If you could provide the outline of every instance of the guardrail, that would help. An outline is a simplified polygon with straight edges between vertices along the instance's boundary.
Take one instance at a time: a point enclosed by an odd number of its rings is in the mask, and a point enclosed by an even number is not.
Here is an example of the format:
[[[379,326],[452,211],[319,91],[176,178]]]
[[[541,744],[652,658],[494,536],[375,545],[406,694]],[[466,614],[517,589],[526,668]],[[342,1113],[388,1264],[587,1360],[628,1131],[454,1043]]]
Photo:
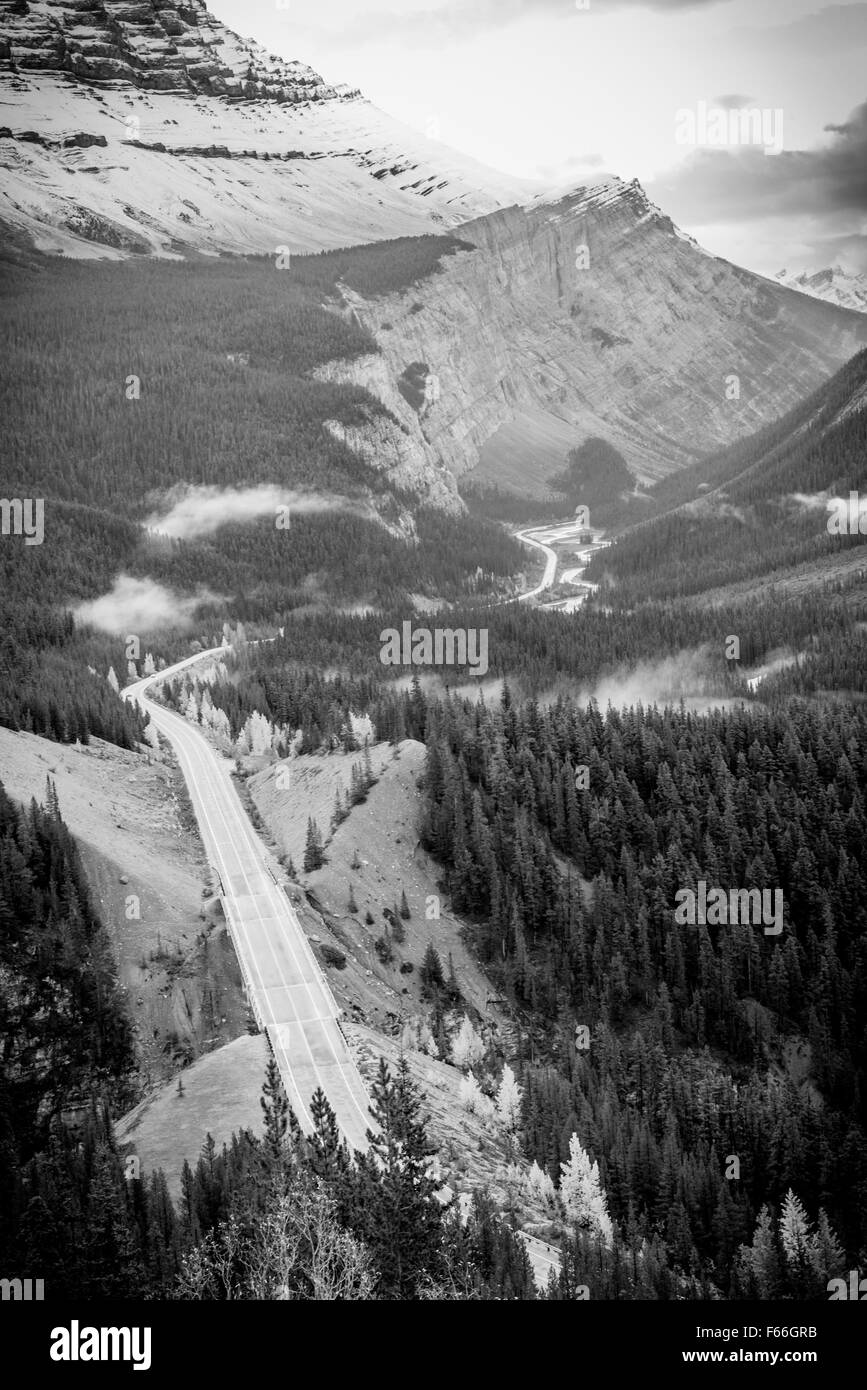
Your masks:
[[[248,1005],[252,1010],[260,1031],[266,1033],[266,1024],[258,1003],[256,993],[253,987],[245,961],[242,946],[234,924],[231,908],[227,897],[221,892],[220,899],[236,958],[239,964]]]

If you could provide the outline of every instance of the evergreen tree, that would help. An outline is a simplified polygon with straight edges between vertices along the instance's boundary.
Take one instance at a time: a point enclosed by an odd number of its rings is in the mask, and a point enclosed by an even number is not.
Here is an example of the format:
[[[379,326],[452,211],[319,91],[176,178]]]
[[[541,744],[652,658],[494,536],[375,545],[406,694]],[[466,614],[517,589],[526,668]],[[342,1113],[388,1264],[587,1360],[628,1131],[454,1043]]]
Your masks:
[[[418,1089],[412,1080],[405,1057],[401,1059],[394,1078],[383,1059],[371,1091],[374,1126],[368,1133],[369,1151],[357,1154],[350,1215],[354,1231],[371,1251],[379,1273],[377,1295],[382,1298],[401,1299],[418,1297],[424,1278],[438,1279],[443,1273],[443,1209],[437,1198],[440,1184],[428,1175],[430,1152]]]
[[[577,1135],[573,1133],[569,1145],[569,1160],[561,1165],[560,1196],[567,1219],[575,1225],[600,1238],[606,1246],[611,1246],[613,1228],[608,1214],[606,1197],[600,1181],[598,1163],[591,1163],[589,1156],[583,1148]]]
[[[308,817],[304,856],[303,861],[303,871],[307,873],[312,872],[322,867],[325,862],[321,833],[313,817]]]
[[[431,941],[427,947],[421,964],[419,973],[423,998],[434,1001],[438,1000],[444,991],[445,982],[441,960],[435,947]]]

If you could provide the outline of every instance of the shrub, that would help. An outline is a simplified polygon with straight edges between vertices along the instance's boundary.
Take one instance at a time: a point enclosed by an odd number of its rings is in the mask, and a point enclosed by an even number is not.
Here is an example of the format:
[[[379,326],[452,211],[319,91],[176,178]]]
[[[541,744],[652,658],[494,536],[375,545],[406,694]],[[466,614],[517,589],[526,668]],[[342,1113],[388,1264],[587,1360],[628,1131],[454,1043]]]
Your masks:
[[[374,949],[380,962],[384,965],[390,964],[393,958],[393,953],[390,944],[385,936],[380,936],[374,943]]]
[[[346,955],[336,948],[328,944],[321,945],[321,953],[325,963],[337,969],[344,969],[346,965],[347,961]]]

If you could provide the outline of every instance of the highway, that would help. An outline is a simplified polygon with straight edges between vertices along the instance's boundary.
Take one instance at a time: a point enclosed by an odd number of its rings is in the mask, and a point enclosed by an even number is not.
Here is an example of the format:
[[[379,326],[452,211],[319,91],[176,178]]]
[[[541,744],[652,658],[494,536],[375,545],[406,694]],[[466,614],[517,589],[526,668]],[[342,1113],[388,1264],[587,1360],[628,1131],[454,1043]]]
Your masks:
[[[519,539],[532,546],[543,551],[547,557],[545,570],[541,582],[534,588],[519,596],[519,601],[523,602],[531,599],[553,585],[556,574],[557,564],[557,554],[552,548],[537,539],[528,531],[520,532],[516,533]]]
[[[340,1012],[289,899],[271,869],[268,852],[250,822],[231,779],[233,763],[214,748],[196,726],[149,698],[148,689],[198,661],[223,654],[223,649],[215,647],[129,685],[122,693],[125,699],[138,703],[175,751],[188,788],[208,858],[221,883],[221,899],[251,1006],[260,1026],[268,1035],[290,1104],[306,1133],[314,1129],[308,1103],[317,1086],[326,1094],[350,1148],[367,1149],[366,1131],[374,1126],[368,1110],[369,1097],[337,1020]]]
[[[559,1274],[561,1266],[561,1253],[557,1248],[519,1228],[517,1233],[526,1246],[537,1287],[543,1291],[547,1286],[549,1277],[552,1272]]]
[[[548,527],[515,532],[518,539],[544,552],[546,556],[546,565],[541,581],[532,589],[519,596],[519,601],[524,602],[534,598],[554,585],[557,573],[558,557],[556,551],[546,541],[558,542],[570,540],[576,532],[588,529],[584,525],[577,523],[566,523]],[[608,543],[595,540],[582,551],[580,558],[586,560],[593,551]],[[582,571],[570,568],[561,578],[567,582],[576,582],[574,577]],[[586,585],[590,589],[596,586]]]
[[[187,785],[208,859],[220,879],[222,904],[251,1005],[260,1027],[268,1035],[288,1099],[306,1133],[314,1128],[308,1101],[318,1086],[325,1093],[351,1149],[367,1149],[367,1130],[375,1127],[368,1110],[369,1097],[339,1025],[339,1009],[290,902],[271,869],[268,852],[251,823],[231,779],[233,761],[216,751],[197,726],[148,697],[150,689],[191,665],[223,655],[225,648],[213,648],[196,654],[124,688],[122,698],[138,703],[174,750]],[[522,1230],[538,1287],[545,1288],[550,1272],[559,1270],[559,1251]],[[557,556],[552,550],[542,587],[549,587],[556,572]]]

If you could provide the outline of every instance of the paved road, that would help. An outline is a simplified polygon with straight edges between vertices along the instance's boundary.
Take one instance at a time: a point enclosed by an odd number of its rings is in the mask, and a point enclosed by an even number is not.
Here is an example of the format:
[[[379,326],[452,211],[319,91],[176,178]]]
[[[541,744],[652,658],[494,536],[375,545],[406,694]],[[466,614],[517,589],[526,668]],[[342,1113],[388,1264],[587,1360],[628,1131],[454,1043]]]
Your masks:
[[[139,704],[174,749],[187,784],[209,861],[220,878],[223,906],[252,1007],[271,1044],[289,1100],[305,1131],[313,1128],[308,1101],[318,1086],[324,1091],[351,1148],[366,1149],[366,1131],[374,1125],[368,1111],[369,1098],[337,1021],[340,1012],[293,908],[269,867],[268,853],[251,824],[231,780],[232,762],[218,753],[196,726],[147,697],[149,688],[193,664],[224,654],[221,647],[197,654],[125,688],[122,696]],[[560,1271],[559,1251],[522,1230],[537,1285],[544,1290],[551,1270]],[[551,560],[540,588],[549,587],[556,572],[556,554],[549,550]]]
[[[558,560],[557,553],[546,541],[559,542],[573,538],[576,533],[587,528],[577,523],[566,523],[553,526],[517,532],[517,538],[534,547],[543,551],[547,557],[545,570],[539,585],[519,596],[519,601],[526,601],[532,599],[555,584]],[[607,543],[595,541],[585,548],[581,558],[586,559],[594,550]],[[561,577],[568,582],[574,582],[565,574]],[[570,570],[567,575],[575,575],[580,571]]]
[[[552,1272],[559,1274],[561,1266],[561,1254],[558,1249],[523,1230],[519,1229],[517,1233],[523,1240],[527,1250],[537,1287],[542,1290],[547,1288],[549,1277]]]
[[[209,861],[219,876],[224,910],[254,1013],[269,1037],[289,1101],[306,1132],[313,1129],[308,1102],[318,1086],[324,1091],[351,1148],[367,1148],[366,1130],[374,1124],[368,1112],[369,1098],[338,1023],[339,1009],[289,900],[271,872],[268,853],[251,824],[231,780],[232,762],[214,749],[196,726],[148,698],[148,687],[203,658],[222,654],[220,648],[199,654],[125,688],[124,698],[138,702],[174,749],[187,784]]]
[[[546,567],[541,582],[534,588],[519,596],[519,601],[526,601],[535,597],[546,589],[552,586],[556,575],[557,563],[557,556],[555,551],[547,545],[537,539],[529,532],[518,531],[517,538],[536,548],[542,550],[547,556]]]

